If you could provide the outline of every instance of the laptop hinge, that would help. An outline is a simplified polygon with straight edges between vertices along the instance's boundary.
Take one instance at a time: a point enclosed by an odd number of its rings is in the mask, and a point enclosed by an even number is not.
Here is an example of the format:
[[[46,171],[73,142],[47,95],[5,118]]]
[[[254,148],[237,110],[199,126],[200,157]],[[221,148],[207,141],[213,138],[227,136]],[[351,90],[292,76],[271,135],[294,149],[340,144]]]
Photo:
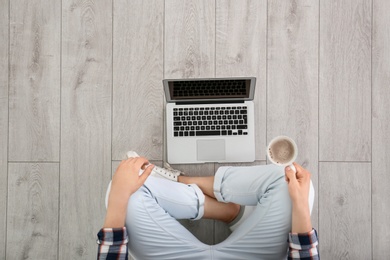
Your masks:
[[[195,101],[187,102],[189,101],[183,102],[175,102],[176,105],[188,105],[205,104],[223,104],[240,103],[244,103],[244,101],[242,100],[230,100],[218,101],[212,100],[214,101]]]

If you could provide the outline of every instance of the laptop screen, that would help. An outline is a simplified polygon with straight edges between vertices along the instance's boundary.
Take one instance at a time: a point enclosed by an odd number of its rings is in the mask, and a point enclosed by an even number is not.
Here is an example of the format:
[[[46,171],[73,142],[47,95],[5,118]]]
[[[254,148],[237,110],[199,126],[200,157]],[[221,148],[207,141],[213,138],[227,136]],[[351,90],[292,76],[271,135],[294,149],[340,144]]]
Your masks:
[[[219,100],[253,100],[255,78],[223,78],[219,79],[185,79],[163,80],[167,101],[195,101],[200,100],[204,101]]]

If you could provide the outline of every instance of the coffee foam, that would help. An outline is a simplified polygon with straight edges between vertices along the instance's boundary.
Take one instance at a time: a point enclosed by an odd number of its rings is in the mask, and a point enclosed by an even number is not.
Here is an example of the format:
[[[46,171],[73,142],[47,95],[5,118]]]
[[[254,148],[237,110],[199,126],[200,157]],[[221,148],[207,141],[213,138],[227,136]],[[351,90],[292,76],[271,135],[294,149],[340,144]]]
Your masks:
[[[290,162],[293,158],[295,153],[294,146],[291,142],[285,139],[282,139],[277,141],[270,145],[269,150],[269,154],[272,159],[273,160],[277,163],[280,164],[284,164]]]

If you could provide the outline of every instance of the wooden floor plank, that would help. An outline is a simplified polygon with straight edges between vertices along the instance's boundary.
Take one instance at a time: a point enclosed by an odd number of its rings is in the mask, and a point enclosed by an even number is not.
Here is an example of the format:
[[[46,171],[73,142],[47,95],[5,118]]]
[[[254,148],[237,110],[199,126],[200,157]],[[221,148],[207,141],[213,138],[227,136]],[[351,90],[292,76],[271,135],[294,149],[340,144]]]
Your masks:
[[[8,160],[8,55],[9,33],[9,1],[5,0],[0,0],[0,6],[2,7],[0,11],[0,208],[5,209],[7,208],[7,182],[8,168],[7,164]],[[0,234],[6,234],[6,218],[7,210],[3,210],[0,214]],[[2,235],[0,238],[0,259],[5,259],[6,244],[6,236]]]
[[[164,55],[164,78],[184,78],[211,77],[215,77],[215,1],[201,0],[167,0],[165,3],[165,27],[164,38],[165,42]]]
[[[252,76],[256,77],[256,83],[254,103],[255,103],[255,127],[256,133],[255,137],[256,143],[256,160],[265,160],[266,126],[266,64],[267,6],[267,1],[263,0],[245,1],[224,0],[224,1],[216,1],[216,77],[247,77]]]
[[[163,73],[163,22],[164,0],[144,1],[140,0],[131,2],[122,0],[114,2],[113,65],[113,160],[120,160],[128,150],[134,150],[152,160],[162,160],[163,146],[163,107],[164,99],[162,83]]]
[[[371,155],[371,28],[372,0],[349,0],[347,1],[321,1],[320,8],[320,74],[319,109],[320,161],[371,161]]]
[[[164,151],[163,121],[164,97],[161,80],[166,78],[222,77],[229,76],[256,76],[256,128],[257,160],[265,160],[265,147],[272,137],[279,134],[291,135],[299,145],[298,161],[312,172],[317,196],[313,218],[313,227],[319,227],[321,257],[328,259],[384,259],[389,255],[390,231],[385,218],[390,214],[388,199],[390,182],[386,169],[390,167],[390,139],[386,136],[390,129],[389,104],[390,32],[389,4],[380,0],[314,1],[196,0],[110,1],[65,0],[61,2],[37,0],[0,0],[0,207],[7,210],[0,212],[0,233],[9,235],[0,237],[0,259],[17,258],[90,259],[96,257],[96,235],[105,215],[104,199],[107,185],[119,160],[124,159],[127,150],[134,150],[160,165]],[[185,221],[184,225],[205,243],[214,244],[223,241],[230,233],[223,223],[202,220],[194,222]],[[202,176],[213,175],[218,164],[201,165],[173,165],[191,175]],[[47,225],[58,228],[59,234],[44,235],[48,230],[42,223],[44,218],[38,213],[38,222],[32,222],[31,213],[41,204],[43,213],[52,215]],[[60,177],[53,164],[43,162],[60,162]],[[47,184],[60,181],[59,191]],[[55,200],[60,200],[60,209],[54,207]],[[27,231],[23,237],[18,223]],[[318,158],[323,161],[318,174]],[[58,195],[42,197],[50,191]],[[370,164],[361,162],[372,162],[372,181]],[[59,257],[53,252],[59,248]],[[18,251],[15,244],[22,244]],[[47,249],[48,255],[40,256]],[[60,217],[60,225],[54,221]]]
[[[105,212],[104,201],[107,185],[111,175],[111,139],[112,61],[112,1],[80,1],[64,0],[62,4],[62,70],[61,147],[60,188],[61,192],[60,211],[60,224],[59,259],[90,259],[96,257],[96,234],[103,224]]]
[[[326,259],[371,259],[371,163],[344,163],[332,162],[326,163],[320,162],[320,169],[319,204],[319,237],[321,258]]]
[[[7,240],[6,259],[57,259],[58,247],[58,216],[59,194],[59,163],[9,163],[8,197]]]
[[[388,216],[390,216],[390,175],[388,170],[390,167],[390,140],[389,136],[390,130],[390,105],[389,101],[390,97],[390,17],[387,13],[390,8],[390,2],[386,1],[379,1],[375,0],[373,7],[373,50],[372,61],[373,65],[372,94],[373,105],[372,118],[372,204],[373,252],[373,259],[387,259],[390,255],[390,225],[388,225]]]
[[[268,75],[267,98],[267,144],[275,137],[279,135],[286,135],[295,140],[298,146],[298,156],[296,161],[311,172],[315,190],[318,190],[318,81],[318,41],[319,5],[317,1],[305,1],[293,2],[280,0],[269,2],[268,11]],[[318,227],[317,195],[312,215],[313,226]]]
[[[59,1],[29,0],[10,1],[10,51],[9,55],[10,65],[9,98],[9,160],[14,161],[59,161],[60,117],[60,65],[61,5]]]

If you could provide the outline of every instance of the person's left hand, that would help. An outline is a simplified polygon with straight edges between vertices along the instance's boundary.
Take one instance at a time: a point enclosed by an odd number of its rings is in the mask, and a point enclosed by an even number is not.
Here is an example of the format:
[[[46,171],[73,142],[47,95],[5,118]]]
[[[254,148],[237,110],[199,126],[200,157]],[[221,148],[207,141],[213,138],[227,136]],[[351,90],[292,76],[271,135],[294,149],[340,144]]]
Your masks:
[[[311,173],[300,165],[294,162],[293,164],[297,171],[293,171],[290,167],[285,167],[285,178],[288,184],[288,186],[290,197],[293,203],[297,205],[301,205],[308,206],[309,197],[310,183]]]

